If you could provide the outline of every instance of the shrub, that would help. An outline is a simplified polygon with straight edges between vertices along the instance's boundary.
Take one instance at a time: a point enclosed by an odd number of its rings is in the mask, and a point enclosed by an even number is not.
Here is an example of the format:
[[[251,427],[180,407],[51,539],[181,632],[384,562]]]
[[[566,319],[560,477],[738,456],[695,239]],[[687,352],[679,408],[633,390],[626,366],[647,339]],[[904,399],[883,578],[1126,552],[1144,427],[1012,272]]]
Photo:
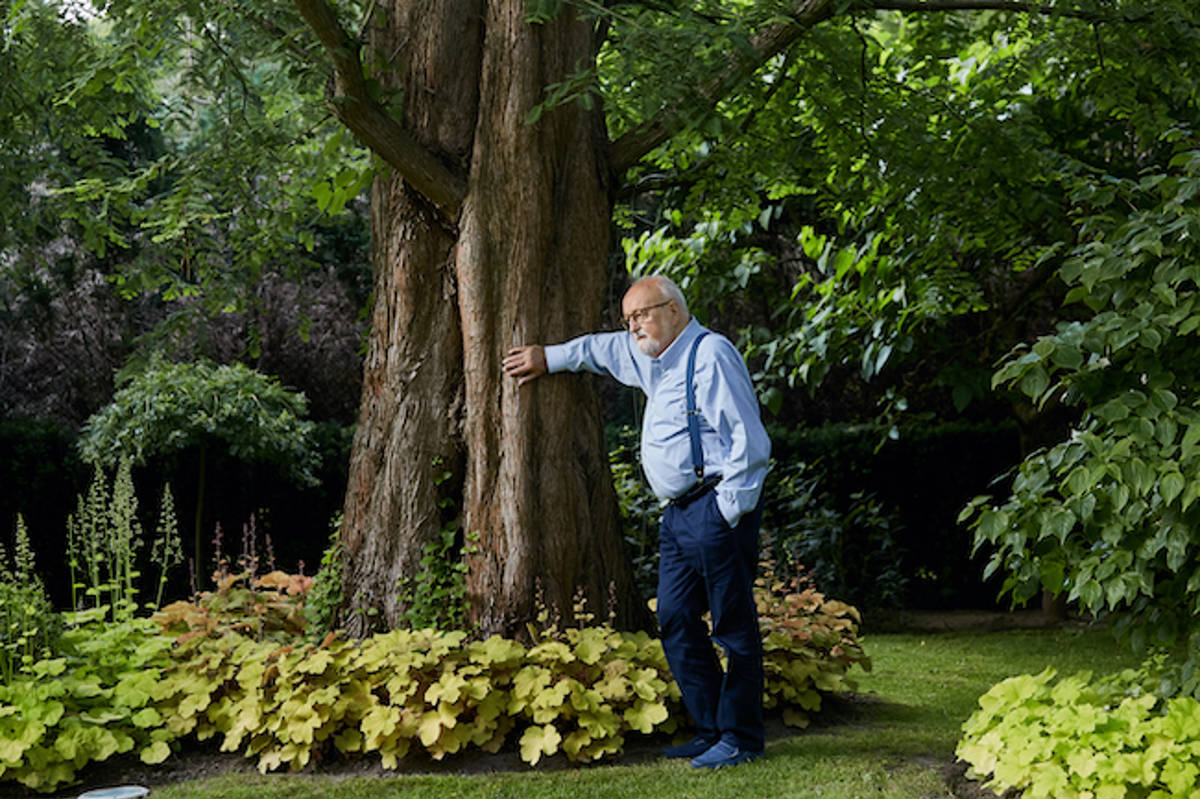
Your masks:
[[[1147,672],[1131,670],[1097,681],[1087,671],[1057,680],[1053,668],[1036,675],[1019,675],[997,684],[979,700],[980,707],[963,726],[964,735],[955,754],[969,765],[968,776],[987,780],[986,786],[998,791],[1019,791],[1025,797],[1093,796],[1102,799],[1131,796],[1159,799],[1192,794],[1200,774],[1200,703],[1193,696],[1178,696],[1165,701],[1143,688]]]
[[[827,599],[803,577],[793,577],[788,582],[778,578],[771,562],[764,565],[755,592],[764,645],[765,708],[782,708],[784,721],[790,725],[803,727],[808,725],[808,712],[818,712],[821,703],[820,692],[834,693],[854,690],[857,684],[847,675],[851,666],[857,663],[865,670],[870,670],[871,664],[856,635],[861,618],[856,608],[843,602]]]
[[[274,571],[257,577],[252,571],[229,572],[223,569],[214,574],[215,590],[203,592],[193,601],[176,601],[162,608],[154,617],[166,634],[179,636],[182,642],[197,636],[220,636],[236,633],[258,641],[272,641],[278,644],[289,644],[304,633],[308,622],[304,611],[305,597],[314,584],[313,578]]]
[[[104,621],[99,610],[67,614],[68,626],[59,643],[60,656],[37,661],[17,677],[0,685],[0,780],[13,780],[38,791],[50,791],[73,780],[77,770],[90,762],[101,761],[120,753],[136,752],[146,763],[160,762],[170,754],[169,742],[177,736],[169,720],[175,708],[163,704],[162,681],[171,666],[171,639],[158,633],[157,627],[147,619],[130,619],[115,623]]]
[[[762,532],[785,569],[793,574],[804,572],[821,591],[870,607],[895,607],[903,605],[909,580],[901,567],[902,554],[898,540],[900,525],[895,515],[888,512],[876,496],[860,491],[853,492],[843,507],[824,489],[822,481],[803,462],[777,466],[769,476]]]
[[[850,561],[839,577],[844,587],[817,579],[819,589],[861,607],[983,607],[995,604],[1000,580],[980,581],[983,561],[972,554],[971,537],[956,520],[961,509],[974,495],[996,488],[992,481],[1021,457],[1016,423],[915,420],[900,427],[898,439],[889,438],[889,427],[872,424],[838,424],[788,429],[770,427],[774,456],[782,468],[779,481],[787,480],[787,468],[797,463],[807,464],[798,474],[797,497],[803,497],[806,482],[817,489],[804,510],[805,526],[816,530],[820,546],[829,552],[840,546],[865,559],[860,567]],[[773,507],[767,504],[764,531],[778,525],[769,518]],[[867,558],[886,542],[890,554]],[[781,511],[787,507],[769,492],[768,501]],[[809,554],[802,562],[815,570],[817,558]]]
[[[304,609],[304,613],[310,633],[321,636],[333,631],[337,627],[339,608],[343,604],[340,529],[342,520],[340,512],[333,521],[329,544],[322,556],[319,569],[315,576],[312,588],[307,594]]]
[[[79,442],[80,455],[89,463],[111,465],[127,460],[140,465],[150,458],[188,451],[196,453],[196,509],[192,540],[194,560],[203,563],[201,534],[209,447],[242,461],[270,463],[299,485],[316,486],[319,457],[313,442],[314,424],[306,419],[308,408],[306,397],[283,387],[277,380],[239,363],[220,365],[207,361],[173,364],[155,356],[142,370],[131,375],[109,403],[91,416],[84,425]]]
[[[72,780],[83,764],[132,751],[150,763],[166,758],[172,742],[184,736],[219,740],[221,748],[257,758],[260,769],[299,768],[331,753],[353,756],[375,753],[389,769],[416,747],[438,759],[471,747],[494,751],[511,742],[530,765],[559,752],[576,761],[594,760],[621,751],[630,735],[674,732],[683,711],[659,641],[644,632],[627,633],[599,624],[577,603],[574,626],[560,630],[543,615],[528,644],[498,637],[471,641],[463,631],[399,630],[353,641],[332,632],[317,644],[308,636],[304,605],[313,588],[312,578],[275,572],[255,577],[252,569],[218,571],[216,589],[164,607],[154,618],[104,622],[102,608],[73,615],[61,657],[36,662],[26,675],[0,690],[0,776],[46,792]],[[856,637],[858,611],[804,586],[765,579],[757,589],[765,643],[766,706],[780,708],[787,723],[803,726],[820,706],[822,693],[854,688],[846,672],[855,663],[870,668]]]

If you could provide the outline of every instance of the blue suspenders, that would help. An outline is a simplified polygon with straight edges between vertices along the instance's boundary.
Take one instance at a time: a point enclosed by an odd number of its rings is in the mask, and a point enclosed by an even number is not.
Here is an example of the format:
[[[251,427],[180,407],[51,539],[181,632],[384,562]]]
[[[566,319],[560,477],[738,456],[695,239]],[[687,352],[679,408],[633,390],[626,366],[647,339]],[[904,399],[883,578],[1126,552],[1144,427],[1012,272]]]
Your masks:
[[[700,341],[707,335],[706,331],[699,335],[694,340],[689,352],[686,370],[686,414],[688,431],[690,440],[693,468],[698,481],[703,480],[704,472],[703,455],[698,422],[698,412],[695,399],[694,378],[696,355]]]
[[[722,480],[721,475],[704,476],[704,463],[699,424],[699,413],[695,400],[694,378],[696,354],[700,341],[710,331],[705,331],[696,338],[690,348],[686,368],[686,418],[691,450],[693,468],[697,481],[685,492],[671,501],[672,505],[685,509],[690,503],[704,495]]]

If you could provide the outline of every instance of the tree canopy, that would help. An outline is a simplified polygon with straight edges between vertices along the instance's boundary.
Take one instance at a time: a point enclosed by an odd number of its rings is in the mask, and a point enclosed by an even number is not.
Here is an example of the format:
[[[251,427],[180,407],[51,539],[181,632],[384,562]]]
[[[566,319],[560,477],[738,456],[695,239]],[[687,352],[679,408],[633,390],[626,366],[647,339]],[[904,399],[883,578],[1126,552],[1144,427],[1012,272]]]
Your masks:
[[[543,144],[533,136],[603,112],[598,184],[615,202],[611,223],[623,245],[611,258],[635,274],[658,270],[678,278],[701,316],[738,329],[766,407],[784,423],[825,416],[893,422],[907,414],[1015,414],[1030,428],[1057,414],[1013,475],[1011,496],[979,501],[965,514],[1019,601],[1044,587],[1142,625],[1164,643],[1186,636],[1200,594],[1195,537],[1200,404],[1192,389],[1196,236],[1198,11],[1188,0],[852,0],[583,3],[537,0],[524,5],[522,25],[551,41],[569,22],[588,28],[590,50],[546,84],[509,124],[524,138],[496,158]],[[452,136],[454,102],[476,109],[501,105],[516,77],[494,71],[470,94],[432,64],[406,60],[402,15],[386,4],[302,0],[251,4],[114,0],[97,19],[72,21],[39,0],[5,6],[0,147],[14,166],[0,185],[21,213],[0,240],[6,292],[23,298],[52,273],[44,256],[63,235],[103,262],[103,274],[128,297],[151,291],[168,303],[194,297],[212,312],[244,307],[265,275],[315,262],[335,251],[335,222],[371,182],[376,275],[419,271],[414,248],[445,271],[464,251],[457,242],[491,171],[479,169],[483,128]],[[529,406],[473,376],[487,371],[487,331],[526,329],[514,310],[474,320],[472,303],[531,306],[569,293],[557,285],[523,289],[517,264],[513,283],[494,289],[470,270],[432,274],[453,319],[379,343],[381,370],[363,395],[417,374],[422,361],[388,363],[402,339],[459,337],[442,393],[428,400],[456,415],[434,449],[456,476],[438,489],[466,486],[490,455],[460,466],[458,452],[497,443],[456,433],[494,396],[512,419]],[[561,192],[562,168],[528,176],[529,198]],[[510,224],[511,237],[556,223],[531,211]],[[393,303],[398,284],[377,282],[375,302]],[[564,332],[578,320],[559,314],[542,326]],[[408,319],[406,307],[384,307],[378,320]],[[480,239],[465,251],[496,257]]]

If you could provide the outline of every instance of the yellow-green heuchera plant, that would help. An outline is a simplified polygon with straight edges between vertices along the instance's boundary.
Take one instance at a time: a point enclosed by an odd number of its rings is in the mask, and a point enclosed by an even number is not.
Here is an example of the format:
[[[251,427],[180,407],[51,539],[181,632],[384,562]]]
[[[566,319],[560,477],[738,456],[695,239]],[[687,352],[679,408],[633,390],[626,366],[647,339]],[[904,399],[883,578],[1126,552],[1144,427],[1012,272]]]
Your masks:
[[[1104,680],[1094,680],[1087,671],[1057,680],[1054,669],[1048,669],[1037,675],[1019,675],[998,683],[979,699],[980,707],[963,726],[964,735],[957,748],[957,756],[969,765],[968,774],[998,792],[1016,791],[1023,797],[1110,799],[1161,799],[1194,795],[1200,778],[1200,702],[1188,694],[1164,700],[1145,690],[1139,673],[1131,670]]]
[[[154,619],[106,625],[97,620],[75,632],[79,655],[40,662],[0,693],[0,777],[46,792],[69,782],[85,764],[129,751],[150,764],[170,757],[172,742],[186,736],[220,741],[220,749],[257,758],[260,769],[300,768],[322,757],[374,755],[390,768],[417,747],[436,759],[473,747],[494,752],[511,742],[530,765],[559,752],[576,761],[591,761],[620,751],[631,734],[673,733],[684,714],[658,640],[643,632],[621,632],[604,625],[541,630],[527,643],[496,637],[470,641],[465,631],[398,630],[355,641],[333,632],[318,642],[305,637],[303,607],[312,579],[275,572],[263,576],[227,575],[195,603],[178,602],[164,608]],[[812,591],[763,586],[759,590],[766,653],[767,705],[780,708],[789,723],[803,725],[821,703],[821,693],[853,689],[848,670],[855,663],[870,668],[857,639],[858,611]]]

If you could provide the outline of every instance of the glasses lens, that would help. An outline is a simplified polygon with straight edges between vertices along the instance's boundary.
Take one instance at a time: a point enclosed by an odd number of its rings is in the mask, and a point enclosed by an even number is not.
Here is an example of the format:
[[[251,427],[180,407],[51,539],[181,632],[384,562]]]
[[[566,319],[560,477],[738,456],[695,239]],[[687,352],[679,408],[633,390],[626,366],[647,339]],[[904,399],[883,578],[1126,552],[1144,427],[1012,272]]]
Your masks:
[[[665,301],[641,308],[634,311],[622,319],[623,325],[627,327],[634,322],[641,324],[649,317],[652,310],[669,304],[672,300],[665,300]]]

